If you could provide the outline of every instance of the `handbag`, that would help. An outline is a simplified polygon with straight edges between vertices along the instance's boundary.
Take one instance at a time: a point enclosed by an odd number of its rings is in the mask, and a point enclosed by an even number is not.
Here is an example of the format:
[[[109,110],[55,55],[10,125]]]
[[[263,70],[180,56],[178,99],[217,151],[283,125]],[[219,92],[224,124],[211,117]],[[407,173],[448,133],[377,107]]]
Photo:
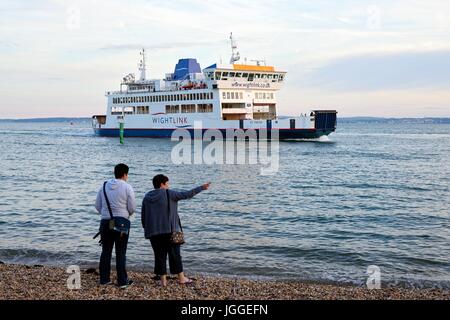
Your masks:
[[[106,193],[106,185],[107,181],[105,181],[103,185],[103,191],[104,195],[107,205],[109,213],[111,218],[108,225],[109,226],[109,230],[113,230],[120,233],[121,236],[130,234],[129,233],[130,227],[130,221],[127,219],[123,217],[115,217],[113,216],[109,200]]]
[[[166,189],[166,193],[168,206],[168,210],[169,222],[171,226],[171,230],[170,243],[174,245],[181,245],[185,243],[184,235],[182,227],[180,218],[178,216],[178,220],[180,227],[181,231],[173,231],[173,227],[170,218],[170,212],[171,214],[170,207],[170,199],[168,189]]]

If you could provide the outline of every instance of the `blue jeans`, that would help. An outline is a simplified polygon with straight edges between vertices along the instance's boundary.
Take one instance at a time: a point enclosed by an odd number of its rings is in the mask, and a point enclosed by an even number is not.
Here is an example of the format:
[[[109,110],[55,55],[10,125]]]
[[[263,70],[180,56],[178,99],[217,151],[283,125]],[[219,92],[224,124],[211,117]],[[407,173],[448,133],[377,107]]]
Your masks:
[[[99,267],[100,277],[100,283],[105,284],[111,281],[110,279],[111,265],[112,251],[115,244],[117,280],[119,286],[128,284],[128,278],[126,270],[126,253],[129,235],[121,235],[119,232],[109,229],[109,220],[101,220],[101,230],[102,250]]]

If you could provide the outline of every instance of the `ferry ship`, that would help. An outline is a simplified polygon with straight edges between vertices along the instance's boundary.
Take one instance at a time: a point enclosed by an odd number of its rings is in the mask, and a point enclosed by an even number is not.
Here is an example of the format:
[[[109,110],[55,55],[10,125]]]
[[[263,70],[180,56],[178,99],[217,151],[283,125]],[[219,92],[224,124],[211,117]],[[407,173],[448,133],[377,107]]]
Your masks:
[[[95,133],[101,136],[119,136],[122,125],[124,137],[141,137],[170,138],[175,129],[187,129],[193,138],[200,129],[202,134],[206,129],[217,129],[225,134],[228,130],[257,132],[257,138],[271,139],[273,133],[276,129],[278,139],[314,139],[335,132],[337,110],[312,110],[294,117],[279,117],[277,110],[277,92],[281,89],[286,77],[286,72],[278,70],[260,60],[251,60],[255,63],[238,63],[240,56],[235,42],[231,33],[231,58],[229,64],[214,64],[202,70],[196,59],[190,58],[180,59],[176,65],[173,73],[166,74],[164,79],[154,79],[150,80],[146,78],[146,54],[144,48],[140,53],[140,60],[139,64],[140,78],[136,80],[134,74],[129,74],[123,78],[119,91],[106,91],[107,103],[106,115],[93,115],[92,124]]]

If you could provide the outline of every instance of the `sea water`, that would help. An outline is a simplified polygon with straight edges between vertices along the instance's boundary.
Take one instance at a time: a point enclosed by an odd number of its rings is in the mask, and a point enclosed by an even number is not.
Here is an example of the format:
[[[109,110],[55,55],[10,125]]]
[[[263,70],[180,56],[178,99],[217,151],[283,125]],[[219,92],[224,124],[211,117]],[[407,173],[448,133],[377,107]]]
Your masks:
[[[0,156],[0,260],[7,263],[42,264],[66,266],[76,264],[96,267],[101,249],[92,237],[98,231],[99,217],[94,207],[96,195],[104,180],[112,177],[114,165],[122,161],[130,166],[129,182],[135,190],[138,208],[132,222],[127,258],[129,268],[153,271],[153,255],[149,240],[144,239],[140,218],[140,205],[145,193],[152,189],[152,177],[159,172],[168,175],[173,188],[187,189],[212,181],[211,189],[178,204],[187,242],[181,249],[186,273],[201,273],[233,276],[352,283],[364,286],[368,277],[367,268],[374,265],[380,268],[382,284],[399,284],[418,287],[450,287],[450,124],[338,124],[337,132],[316,141],[297,141],[279,142],[279,171],[272,175],[260,175],[260,165],[218,165],[172,164],[170,151],[178,142],[162,139],[126,138],[124,146],[119,144],[119,138],[95,137],[88,121],[71,123],[67,122],[25,123],[1,122],[0,127],[2,146]]]

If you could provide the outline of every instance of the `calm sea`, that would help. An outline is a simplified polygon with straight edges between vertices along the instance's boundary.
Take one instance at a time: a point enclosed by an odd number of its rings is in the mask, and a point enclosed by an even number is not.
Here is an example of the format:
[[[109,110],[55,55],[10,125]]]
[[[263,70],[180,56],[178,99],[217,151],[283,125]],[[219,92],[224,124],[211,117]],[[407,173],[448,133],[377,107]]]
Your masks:
[[[212,181],[212,188],[193,199],[179,204],[188,243],[182,248],[186,272],[233,276],[355,283],[361,285],[366,283],[368,266],[375,265],[381,269],[381,283],[412,285],[418,287],[450,287],[450,125],[413,124],[338,124],[338,131],[330,136],[328,141],[280,143],[280,167],[277,175],[261,176],[259,165],[173,165],[170,159],[171,150],[176,143],[169,140],[128,138],[122,147],[116,138],[103,138],[94,136],[89,123],[50,123],[0,123],[2,146],[0,156],[0,260],[9,263],[42,264],[67,266],[72,264],[97,265],[100,248],[92,237],[97,231],[99,218],[94,208],[96,193],[104,180],[112,176],[113,165],[125,161],[131,168],[129,180],[135,190],[139,205],[137,215],[133,218],[128,255],[128,266],[140,270],[152,270],[153,256],[149,241],[144,239],[140,223],[140,204],[145,193],[152,189],[151,178],[158,173],[169,175],[172,188],[187,189],[208,181]]]

